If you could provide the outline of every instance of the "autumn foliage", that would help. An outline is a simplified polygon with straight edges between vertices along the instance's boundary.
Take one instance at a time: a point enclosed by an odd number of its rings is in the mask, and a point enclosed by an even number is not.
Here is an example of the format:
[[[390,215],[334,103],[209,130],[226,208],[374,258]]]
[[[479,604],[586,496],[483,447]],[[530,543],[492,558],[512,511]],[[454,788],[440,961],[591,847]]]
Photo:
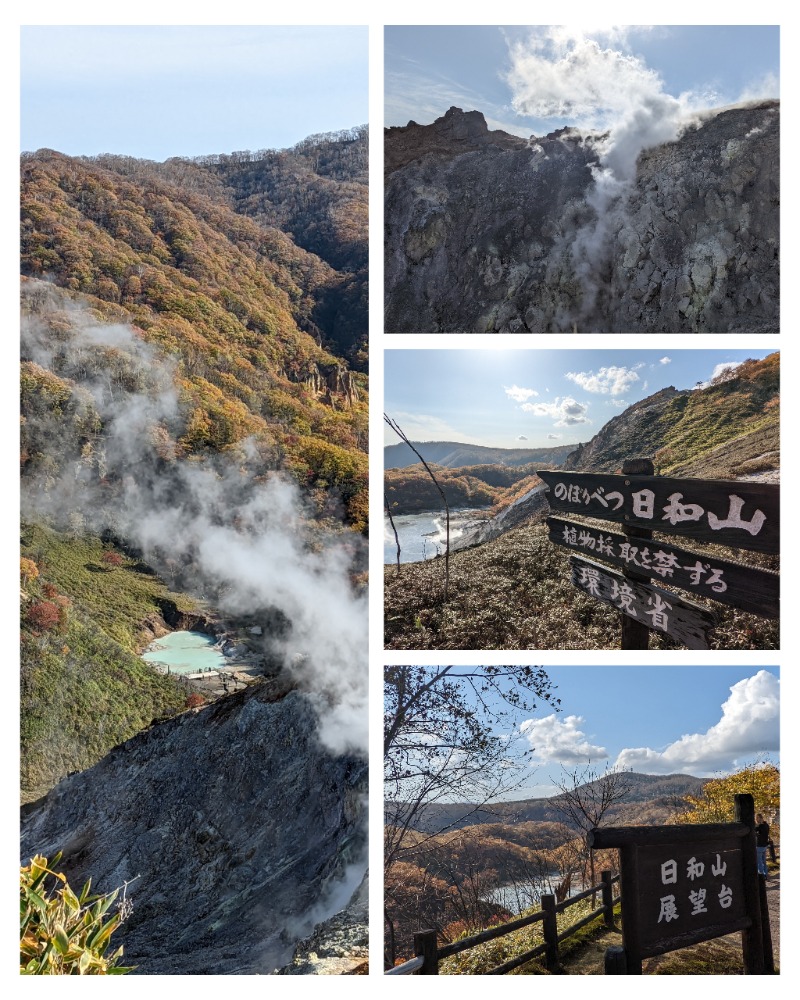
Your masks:
[[[730,775],[706,782],[701,796],[686,796],[685,801],[688,808],[675,818],[677,823],[699,823],[732,822],[734,818],[734,795],[750,793],[753,797],[755,812],[772,817],[780,811],[780,769],[771,762],[757,761]]]
[[[25,557],[21,557],[20,562],[20,573],[22,581],[26,584],[35,579],[39,576],[39,569],[34,561]]]
[[[62,617],[62,609],[58,604],[48,600],[32,602],[27,608],[25,614],[25,619],[30,626],[39,631],[51,631],[60,625]]]

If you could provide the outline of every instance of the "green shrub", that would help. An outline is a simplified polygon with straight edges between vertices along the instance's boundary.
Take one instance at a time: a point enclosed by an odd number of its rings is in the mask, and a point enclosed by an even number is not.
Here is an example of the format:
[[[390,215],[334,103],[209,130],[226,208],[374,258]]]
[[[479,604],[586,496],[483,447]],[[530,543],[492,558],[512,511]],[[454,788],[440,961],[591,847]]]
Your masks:
[[[91,881],[86,882],[78,897],[70,888],[64,875],[49,869],[47,858],[37,855],[20,872],[20,975],[51,975],[124,974],[132,970],[119,964],[123,951],[122,947],[107,955],[111,936],[123,919],[120,908],[110,916],[106,916],[119,891],[99,896],[90,894]],[[61,858],[60,852],[53,858],[52,865],[57,865]]]

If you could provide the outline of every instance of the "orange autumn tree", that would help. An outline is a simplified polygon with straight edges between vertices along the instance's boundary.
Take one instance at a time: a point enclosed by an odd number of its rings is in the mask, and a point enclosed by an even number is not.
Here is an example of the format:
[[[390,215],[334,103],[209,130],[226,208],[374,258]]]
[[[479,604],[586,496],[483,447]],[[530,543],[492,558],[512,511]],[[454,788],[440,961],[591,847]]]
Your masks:
[[[773,826],[780,809],[780,774],[778,766],[770,761],[758,760],[729,775],[707,782],[699,796],[688,795],[684,799],[687,808],[674,818],[676,823],[699,823],[732,822],[734,818],[734,805],[733,798],[735,794],[749,793],[753,796],[755,811],[770,817]]]

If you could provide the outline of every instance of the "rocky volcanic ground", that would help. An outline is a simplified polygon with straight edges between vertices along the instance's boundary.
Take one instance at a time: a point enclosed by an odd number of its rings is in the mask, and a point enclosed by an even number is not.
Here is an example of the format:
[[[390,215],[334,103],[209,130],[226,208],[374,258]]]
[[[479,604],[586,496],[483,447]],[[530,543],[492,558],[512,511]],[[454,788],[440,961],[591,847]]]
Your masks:
[[[677,140],[640,153],[635,179],[622,186],[619,196],[600,201],[594,178],[601,164],[600,139],[567,128],[528,142],[502,132],[488,130],[482,114],[453,108],[433,123],[385,130],[385,328],[391,332],[776,332],[779,324],[779,102],[769,101],[723,110],[688,128]]]
[[[367,782],[367,763],[359,758],[331,756],[316,739],[316,713],[306,696],[279,677],[154,726],[118,747],[93,768],[67,778],[41,800],[22,808],[22,857],[25,864],[36,852],[49,857],[63,850],[61,868],[75,888],[91,877],[96,891],[110,891],[136,878],[128,890],[134,912],[113,939],[125,948],[125,964],[137,965],[136,974],[270,974],[291,960],[297,943],[312,932],[315,925],[346,905],[346,898],[324,913],[325,900],[334,900],[336,879],[364,864],[366,831],[363,800]],[[366,921],[359,931],[366,940]]]

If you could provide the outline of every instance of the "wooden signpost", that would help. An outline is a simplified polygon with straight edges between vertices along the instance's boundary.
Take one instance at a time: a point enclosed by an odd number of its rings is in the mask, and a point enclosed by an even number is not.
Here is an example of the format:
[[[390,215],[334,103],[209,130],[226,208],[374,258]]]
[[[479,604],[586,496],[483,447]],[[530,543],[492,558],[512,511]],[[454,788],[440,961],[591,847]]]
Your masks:
[[[612,572],[600,564],[572,557],[571,561],[573,585],[587,594],[610,604],[649,629],[664,632],[691,649],[708,649],[708,632],[716,623],[716,617],[705,608],[679,598],[670,592],[658,587],[641,584],[618,573]]]
[[[649,630],[661,631],[692,649],[707,648],[715,617],[705,608],[662,588],[667,584],[771,619],[779,616],[779,575],[654,540],[653,532],[685,536],[705,542],[775,554],[779,547],[779,489],[776,485],[655,477],[650,459],[635,459],[624,463],[622,476],[544,471],[537,473],[549,488],[548,499],[552,510],[620,523],[624,534],[553,516],[547,520],[551,541],[572,551],[572,582],[579,589],[618,608],[623,614],[622,649],[647,649]],[[622,570],[622,575],[601,563],[606,562]]]
[[[606,962],[607,972],[641,975],[643,959],[741,930],[745,974],[764,974],[774,971],[768,916],[764,907],[765,894],[756,870],[755,825],[752,795],[736,795],[736,822],[725,824],[692,824],[671,826],[594,828],[588,836],[592,849],[619,848],[624,959]]]

